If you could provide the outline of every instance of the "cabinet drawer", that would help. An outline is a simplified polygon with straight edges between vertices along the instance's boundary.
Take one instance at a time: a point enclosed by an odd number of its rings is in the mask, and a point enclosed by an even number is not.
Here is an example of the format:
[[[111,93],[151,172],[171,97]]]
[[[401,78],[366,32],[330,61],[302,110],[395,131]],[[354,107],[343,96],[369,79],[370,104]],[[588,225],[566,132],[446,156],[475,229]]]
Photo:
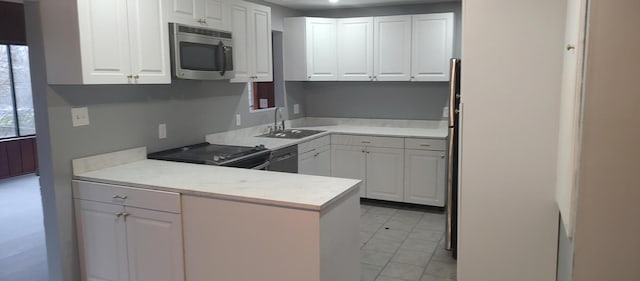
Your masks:
[[[180,213],[180,194],[171,192],[158,191],[145,189],[126,187],[114,185],[73,180],[73,198],[116,204],[127,206],[156,210],[175,213]]]
[[[331,137],[327,135],[327,136],[322,137],[318,138],[302,143],[298,144],[298,154],[301,154],[306,153],[330,144],[331,142]]]
[[[441,151],[446,150],[446,141],[441,139],[423,139],[409,138],[405,138],[405,149],[432,150],[436,150]]]
[[[374,147],[401,148],[404,148],[404,138],[386,137],[363,136],[361,135],[345,135],[335,134],[331,136],[331,144],[346,145],[356,145]]]

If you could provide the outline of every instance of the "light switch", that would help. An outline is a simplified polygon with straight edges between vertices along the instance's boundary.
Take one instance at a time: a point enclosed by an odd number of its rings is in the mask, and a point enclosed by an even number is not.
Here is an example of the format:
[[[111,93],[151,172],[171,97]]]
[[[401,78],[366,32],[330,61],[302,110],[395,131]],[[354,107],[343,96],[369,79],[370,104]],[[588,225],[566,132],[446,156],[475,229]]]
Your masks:
[[[449,117],[449,107],[445,107],[444,106],[443,111],[442,117],[446,118]]]
[[[293,107],[293,113],[295,114],[299,114],[300,112],[300,105],[298,104],[294,104]]]
[[[87,107],[83,107],[81,108],[73,108],[71,109],[72,121],[73,127],[84,126],[88,125],[90,124],[89,120],[88,109]]]
[[[241,126],[241,116],[240,114],[236,114],[235,118],[236,120],[236,126]]]
[[[158,131],[159,140],[160,139],[166,139],[167,137],[167,131],[166,124],[159,124]]]

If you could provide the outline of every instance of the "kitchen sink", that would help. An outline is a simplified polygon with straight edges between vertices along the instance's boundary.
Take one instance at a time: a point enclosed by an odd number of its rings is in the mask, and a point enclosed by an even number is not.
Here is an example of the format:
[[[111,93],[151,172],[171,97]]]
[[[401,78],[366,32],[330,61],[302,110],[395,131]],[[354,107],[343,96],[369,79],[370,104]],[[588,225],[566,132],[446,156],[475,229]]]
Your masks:
[[[259,137],[277,138],[286,139],[299,139],[325,132],[325,131],[319,130],[315,130],[293,129],[287,129],[285,130],[279,130],[260,135],[256,136]]]

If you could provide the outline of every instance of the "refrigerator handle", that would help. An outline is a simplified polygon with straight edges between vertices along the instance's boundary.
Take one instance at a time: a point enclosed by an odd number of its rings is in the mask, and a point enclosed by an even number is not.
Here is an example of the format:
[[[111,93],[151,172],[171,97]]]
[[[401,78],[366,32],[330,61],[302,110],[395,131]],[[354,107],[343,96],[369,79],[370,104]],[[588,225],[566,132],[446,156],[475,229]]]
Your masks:
[[[455,125],[456,98],[457,94],[458,82],[458,72],[457,74],[458,69],[459,59],[453,58],[450,61],[450,86],[449,109],[449,125],[450,127]]]

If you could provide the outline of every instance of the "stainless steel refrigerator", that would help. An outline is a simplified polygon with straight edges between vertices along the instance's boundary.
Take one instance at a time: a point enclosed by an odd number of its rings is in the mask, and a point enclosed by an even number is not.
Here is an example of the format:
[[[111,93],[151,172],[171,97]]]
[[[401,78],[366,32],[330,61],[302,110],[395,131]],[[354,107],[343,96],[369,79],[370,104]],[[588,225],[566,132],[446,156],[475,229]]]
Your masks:
[[[460,140],[459,136],[460,110],[460,76],[461,64],[460,59],[455,58],[451,59],[450,76],[449,118],[448,156],[447,179],[447,193],[446,216],[446,249],[452,251],[452,257],[457,258],[458,245],[457,241],[458,223],[457,219],[458,215],[458,192],[459,148]]]

